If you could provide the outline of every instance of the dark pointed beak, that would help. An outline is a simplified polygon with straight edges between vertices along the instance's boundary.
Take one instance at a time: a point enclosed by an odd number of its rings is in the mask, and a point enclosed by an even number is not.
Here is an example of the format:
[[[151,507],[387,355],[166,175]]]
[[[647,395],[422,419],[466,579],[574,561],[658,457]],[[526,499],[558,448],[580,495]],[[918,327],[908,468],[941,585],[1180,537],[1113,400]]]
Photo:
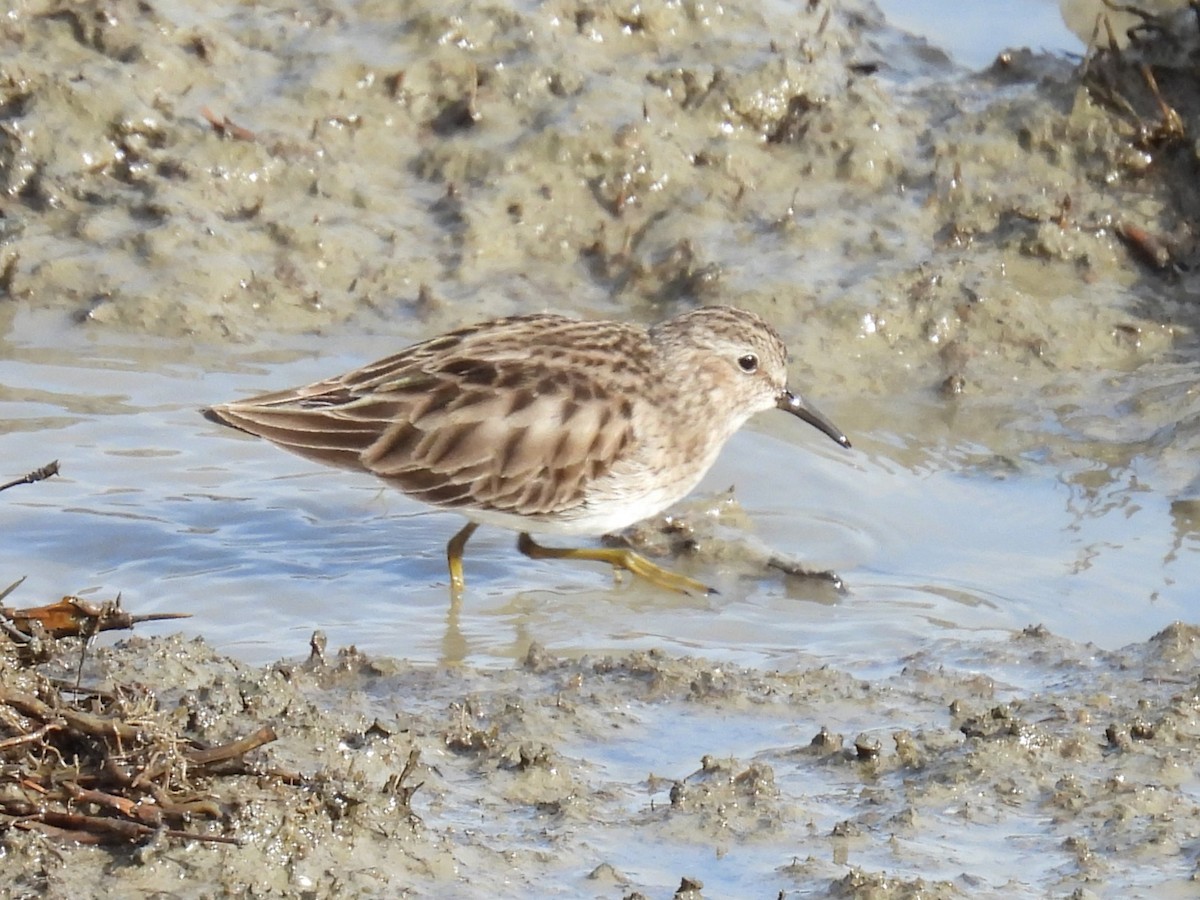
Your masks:
[[[843,432],[828,419],[805,401],[799,396],[786,389],[779,395],[776,404],[778,408],[794,415],[818,429],[844,448],[851,448],[850,442]]]

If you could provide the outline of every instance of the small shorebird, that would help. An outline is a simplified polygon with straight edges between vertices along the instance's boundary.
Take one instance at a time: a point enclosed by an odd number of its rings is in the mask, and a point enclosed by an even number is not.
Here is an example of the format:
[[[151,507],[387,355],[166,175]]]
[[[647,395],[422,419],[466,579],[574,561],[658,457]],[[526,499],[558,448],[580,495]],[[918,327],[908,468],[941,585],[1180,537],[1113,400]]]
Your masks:
[[[248,432],[316,462],[373,474],[417,500],[464,514],[469,521],[447,544],[452,596],[460,597],[464,586],[462,556],[466,543],[481,522],[517,530],[519,551],[530,557],[602,561],[671,591],[708,593],[706,585],[660,567],[626,548],[550,548],[534,542],[529,532],[592,536],[613,532],[660,512],[688,495],[712,465],[723,445],[753,413],[777,407],[809,423],[846,448],[847,436],[787,386],[787,350],[777,332],[756,314],[729,307],[706,307],[687,312],[648,328],[612,321],[583,321],[547,314],[503,318],[452,331],[345,374],[306,386],[214,406],[203,411],[210,420]]]

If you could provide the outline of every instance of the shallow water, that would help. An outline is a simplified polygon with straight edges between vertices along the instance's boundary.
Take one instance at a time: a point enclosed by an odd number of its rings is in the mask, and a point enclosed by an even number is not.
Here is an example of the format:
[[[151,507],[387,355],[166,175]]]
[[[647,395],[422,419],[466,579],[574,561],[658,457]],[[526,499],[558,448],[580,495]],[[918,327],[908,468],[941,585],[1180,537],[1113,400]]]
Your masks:
[[[602,566],[524,559],[508,533],[485,528],[471,541],[466,560],[468,593],[460,609],[449,605],[443,547],[462,521],[456,515],[431,512],[365,477],[323,469],[204,421],[196,411],[204,404],[320,377],[389,351],[397,339],[349,334],[329,353],[329,340],[308,337],[277,341],[269,352],[82,331],[48,314],[18,313],[0,347],[1,416],[7,424],[5,477],[13,477],[57,457],[62,476],[7,491],[0,512],[4,522],[6,577],[29,576],[12,600],[31,605],[52,600],[64,587],[104,600],[119,594],[133,612],[176,611],[193,615],[182,627],[247,660],[264,661],[303,652],[312,630],[324,630],[332,643],[416,660],[502,664],[522,655],[531,640],[568,655],[656,647],[773,668],[816,657],[864,672],[885,673],[933,636],[979,637],[1041,623],[1060,635],[1110,648],[1148,637],[1173,620],[1197,618],[1200,604],[1190,587],[1200,576],[1195,535],[1177,531],[1169,500],[1141,487],[1139,456],[1085,490],[1088,460],[1065,472],[1060,465],[988,457],[961,429],[951,441],[934,421],[905,420],[905,435],[870,429],[861,411],[827,410],[853,434],[855,449],[846,453],[788,417],[766,415],[735,438],[698,493],[714,495],[733,485],[748,527],[726,529],[714,539],[735,565],[715,557],[671,563],[716,584],[722,593],[712,598],[673,597],[629,581],[616,585]],[[743,538],[844,576],[848,592],[778,575],[734,574]]]
[[[1036,52],[1081,54],[1084,49],[1079,39],[1066,26],[1059,11],[1059,0],[1017,0],[1005,4],[1002,11],[993,5],[956,3],[952,0],[876,0],[877,4],[892,25],[920,38],[945,52],[959,64],[974,69],[986,68],[1002,51],[1024,47]]]

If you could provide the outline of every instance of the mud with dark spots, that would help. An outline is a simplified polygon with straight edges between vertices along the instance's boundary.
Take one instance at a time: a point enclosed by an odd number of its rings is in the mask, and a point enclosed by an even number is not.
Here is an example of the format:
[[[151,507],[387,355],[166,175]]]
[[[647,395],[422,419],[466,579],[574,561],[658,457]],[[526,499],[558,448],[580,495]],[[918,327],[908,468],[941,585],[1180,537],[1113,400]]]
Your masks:
[[[224,817],[192,825],[194,831],[238,837],[238,847],[159,839],[139,847],[74,849],[9,824],[4,837],[9,876],[5,896],[161,891],[184,897],[230,893],[374,896],[396,892],[421,896],[668,896],[683,880],[699,881],[710,896],[837,895],[971,897],[1031,892],[1101,896],[1118,887],[1133,894],[1152,882],[1167,896],[1186,896],[1197,875],[1190,837],[1200,825],[1193,764],[1200,727],[1197,629],[1179,625],[1118,652],[1097,652],[1032,628],[996,645],[930,647],[889,678],[865,680],[826,666],[772,673],[653,653],[568,660],[532,647],[522,664],[502,671],[438,669],[348,652],[254,668],[220,656],[199,640],[136,638],[96,653],[86,669],[88,683],[111,690],[119,683],[149,686],[160,710],[178,710],[182,738],[216,744],[261,724],[274,726],[279,739],[251,756],[251,774],[211,782]],[[70,675],[76,656],[64,646],[60,669]]]

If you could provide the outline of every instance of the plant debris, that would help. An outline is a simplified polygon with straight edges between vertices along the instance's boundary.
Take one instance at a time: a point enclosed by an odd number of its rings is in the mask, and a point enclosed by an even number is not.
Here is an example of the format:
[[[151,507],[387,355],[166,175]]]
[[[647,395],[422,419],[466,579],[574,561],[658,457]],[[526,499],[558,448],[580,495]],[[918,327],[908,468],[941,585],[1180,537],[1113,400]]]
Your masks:
[[[59,464],[56,460],[36,469],[21,477],[0,485],[0,492],[19,485],[34,483],[47,479],[55,475],[59,474]]]
[[[55,603],[43,606],[17,609],[0,606],[0,620],[12,636],[14,630],[28,637],[47,635],[54,638],[71,637],[89,637],[104,631],[129,629],[141,622],[171,620],[190,617],[189,613],[159,613],[132,615],[121,608],[119,595],[113,602],[95,603],[68,594]],[[0,594],[1,600],[21,583],[20,579]]]
[[[235,761],[238,769],[246,769],[240,757],[277,737],[269,725],[246,737],[217,747],[198,747],[177,735],[169,716],[157,710],[151,694],[125,689],[115,692],[88,692],[83,700],[67,700],[63,689],[45,679],[46,699],[12,689],[0,690],[0,718],[5,736],[0,741],[4,766],[0,778],[0,826],[38,831],[88,844],[140,842],[159,836],[235,844],[236,838],[182,828],[197,819],[221,820],[225,809],[202,791],[202,782]]]
[[[67,596],[53,605],[23,609],[0,608],[0,670],[8,674],[0,683],[0,832],[12,829],[31,830],[85,844],[145,843],[162,837],[237,844],[236,837],[187,827],[201,820],[223,821],[228,811],[204,790],[213,777],[252,771],[243,757],[277,737],[269,723],[243,737],[208,747],[180,732],[187,718],[160,709],[154,691],[144,686],[122,685],[112,689],[85,688],[35,672],[32,667],[53,657],[62,637],[82,637],[81,654],[91,636],[101,631],[131,627],[138,622],[178,618],[182,614],[129,615],[117,602],[98,604]],[[0,592],[2,600],[22,582],[18,581]]]

